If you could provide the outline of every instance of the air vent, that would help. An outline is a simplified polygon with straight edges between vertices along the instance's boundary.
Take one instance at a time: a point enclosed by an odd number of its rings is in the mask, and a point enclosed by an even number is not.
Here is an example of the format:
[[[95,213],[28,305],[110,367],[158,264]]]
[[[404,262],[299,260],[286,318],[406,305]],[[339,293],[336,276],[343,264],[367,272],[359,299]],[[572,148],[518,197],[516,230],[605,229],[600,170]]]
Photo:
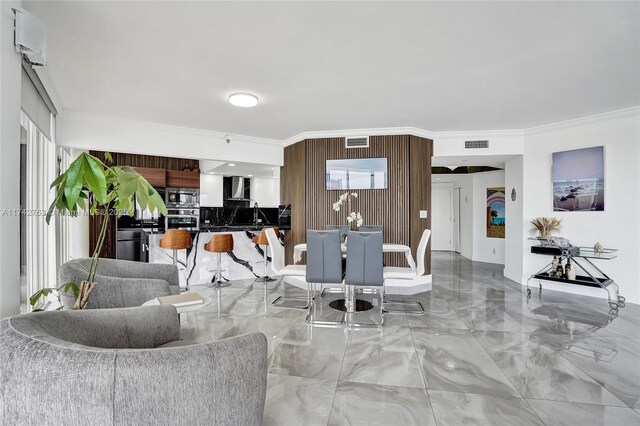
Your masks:
[[[465,149],[481,149],[488,148],[489,146],[489,141],[487,140],[478,140],[474,141],[465,141]]]
[[[364,136],[362,137],[347,137],[345,143],[345,147],[348,148],[368,148],[369,146],[369,138],[368,136]]]

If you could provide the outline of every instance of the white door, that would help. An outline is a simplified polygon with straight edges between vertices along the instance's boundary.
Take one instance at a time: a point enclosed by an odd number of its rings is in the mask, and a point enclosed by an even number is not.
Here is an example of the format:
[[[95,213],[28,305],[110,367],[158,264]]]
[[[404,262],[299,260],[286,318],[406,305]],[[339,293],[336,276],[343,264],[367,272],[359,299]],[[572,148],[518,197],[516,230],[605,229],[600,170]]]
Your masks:
[[[442,250],[449,251],[453,250],[452,213],[452,188],[433,188],[432,195],[431,237],[432,250]]]

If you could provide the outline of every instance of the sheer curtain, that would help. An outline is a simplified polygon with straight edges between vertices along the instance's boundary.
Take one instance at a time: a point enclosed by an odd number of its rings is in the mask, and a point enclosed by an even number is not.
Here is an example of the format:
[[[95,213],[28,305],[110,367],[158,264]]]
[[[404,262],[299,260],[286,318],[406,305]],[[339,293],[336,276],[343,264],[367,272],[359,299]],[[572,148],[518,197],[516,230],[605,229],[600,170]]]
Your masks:
[[[25,290],[21,293],[27,296],[22,305],[28,304],[28,297],[37,291],[43,288],[56,286],[56,220],[52,220],[50,225],[47,225],[45,217],[47,209],[54,198],[54,191],[49,189],[49,185],[55,178],[57,174],[56,147],[23,111],[21,114],[21,126],[24,130],[26,150],[25,173],[25,203],[23,207],[23,216],[26,234],[23,247],[26,275]]]

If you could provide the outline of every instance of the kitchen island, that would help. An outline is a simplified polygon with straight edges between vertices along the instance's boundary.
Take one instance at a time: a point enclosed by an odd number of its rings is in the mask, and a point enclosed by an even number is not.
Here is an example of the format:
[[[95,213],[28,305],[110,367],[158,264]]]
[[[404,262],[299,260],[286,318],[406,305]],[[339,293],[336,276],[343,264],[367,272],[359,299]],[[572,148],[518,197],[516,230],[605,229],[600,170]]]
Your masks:
[[[178,267],[181,287],[186,287],[188,278],[189,285],[202,285],[214,282],[217,271],[217,254],[205,251],[204,246],[215,233],[224,233],[233,235],[234,245],[233,252],[221,256],[222,281],[245,279],[253,279],[264,275],[264,266],[263,247],[254,245],[250,239],[261,231],[262,227],[249,225],[245,226],[236,225],[223,227],[207,227],[200,231],[192,231],[193,245],[191,250],[178,250]],[[164,233],[151,233],[149,237],[149,263],[156,263],[171,264],[173,260],[173,251],[160,248],[159,240],[163,237]],[[268,252],[267,274],[276,278],[270,268],[270,253]]]

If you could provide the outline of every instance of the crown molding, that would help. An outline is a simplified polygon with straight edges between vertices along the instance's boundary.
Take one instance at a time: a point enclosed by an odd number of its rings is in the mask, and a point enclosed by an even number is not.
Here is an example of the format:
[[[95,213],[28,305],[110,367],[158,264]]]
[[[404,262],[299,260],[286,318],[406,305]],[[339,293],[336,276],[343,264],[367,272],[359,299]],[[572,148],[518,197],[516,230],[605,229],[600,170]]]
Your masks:
[[[640,105],[632,107],[614,111],[563,121],[525,129],[524,132],[525,136],[572,127],[579,125],[584,125],[608,120],[640,115]]]
[[[469,131],[452,131],[436,132],[414,127],[391,127],[387,128],[351,129],[340,130],[303,132],[284,140],[282,145],[285,147],[307,139],[359,136],[409,135],[431,139],[455,139],[472,137],[475,138],[484,137],[488,138],[495,137],[523,137],[523,130],[491,130]]]

